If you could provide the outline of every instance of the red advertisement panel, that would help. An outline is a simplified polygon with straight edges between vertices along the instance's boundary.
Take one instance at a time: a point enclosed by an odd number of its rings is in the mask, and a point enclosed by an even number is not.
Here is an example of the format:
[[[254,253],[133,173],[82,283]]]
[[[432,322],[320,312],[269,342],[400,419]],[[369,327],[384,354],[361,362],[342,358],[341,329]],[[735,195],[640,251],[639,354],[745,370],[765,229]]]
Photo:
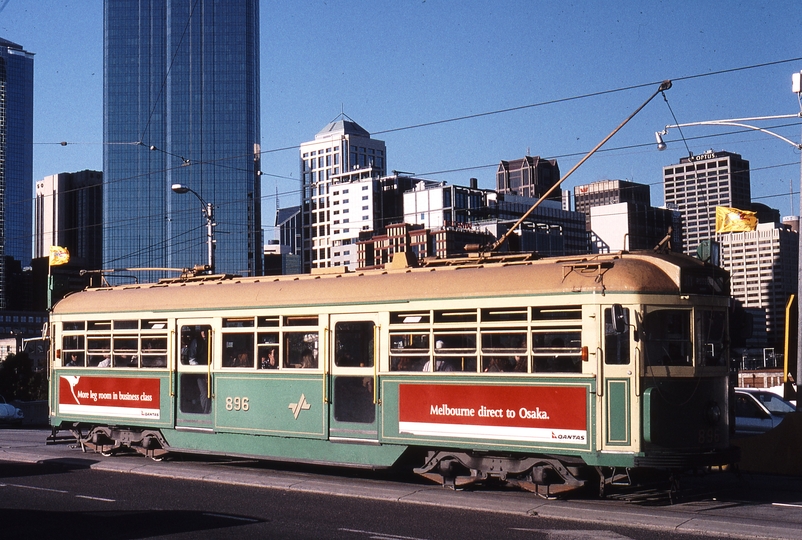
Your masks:
[[[425,436],[465,437],[501,440],[563,442],[573,444],[585,444],[587,440],[587,388],[574,386],[479,386],[436,384],[399,384],[399,428],[402,433]]]
[[[59,412],[65,414],[95,415],[128,418],[151,418],[158,419],[160,415],[160,380],[156,378],[140,378],[101,376],[61,375],[59,379],[59,394],[58,398]]]

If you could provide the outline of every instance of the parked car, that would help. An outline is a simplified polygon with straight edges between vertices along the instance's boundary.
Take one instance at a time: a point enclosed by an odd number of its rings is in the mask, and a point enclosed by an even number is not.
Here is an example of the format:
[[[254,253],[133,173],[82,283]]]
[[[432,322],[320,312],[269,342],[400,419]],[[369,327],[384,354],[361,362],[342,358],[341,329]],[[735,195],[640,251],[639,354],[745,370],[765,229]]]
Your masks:
[[[23,412],[18,408],[6,402],[2,395],[0,398],[0,424],[11,424],[20,425],[24,418]]]
[[[761,434],[777,426],[788,413],[795,412],[795,406],[771,391],[748,388],[736,388],[735,393],[735,435],[740,436]]]

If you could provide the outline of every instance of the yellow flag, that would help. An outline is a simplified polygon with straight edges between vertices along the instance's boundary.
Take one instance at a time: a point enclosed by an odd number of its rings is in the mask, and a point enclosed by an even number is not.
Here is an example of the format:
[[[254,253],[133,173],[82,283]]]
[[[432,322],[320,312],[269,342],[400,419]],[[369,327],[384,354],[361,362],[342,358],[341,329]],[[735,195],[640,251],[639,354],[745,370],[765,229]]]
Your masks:
[[[716,207],[716,233],[739,232],[754,231],[758,223],[756,213],[751,211],[746,211],[728,207]]]
[[[70,255],[68,249],[64,247],[56,246],[50,246],[49,263],[50,266],[54,266],[67,264],[70,259]]]

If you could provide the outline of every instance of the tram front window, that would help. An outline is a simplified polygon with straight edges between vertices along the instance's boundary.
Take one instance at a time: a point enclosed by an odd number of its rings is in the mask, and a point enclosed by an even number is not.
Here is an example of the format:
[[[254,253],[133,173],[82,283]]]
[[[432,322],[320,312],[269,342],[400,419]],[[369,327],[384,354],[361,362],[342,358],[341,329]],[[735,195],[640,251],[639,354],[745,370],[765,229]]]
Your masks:
[[[645,348],[645,362],[647,366],[692,366],[693,352],[691,337],[690,310],[680,310],[666,309],[649,312],[645,315],[643,323],[643,333]]]
[[[697,357],[701,359],[702,365],[709,366],[722,366],[726,365],[726,356],[724,352],[726,322],[725,311],[697,310],[696,315],[695,327],[696,329],[696,341],[700,350],[697,353]]]

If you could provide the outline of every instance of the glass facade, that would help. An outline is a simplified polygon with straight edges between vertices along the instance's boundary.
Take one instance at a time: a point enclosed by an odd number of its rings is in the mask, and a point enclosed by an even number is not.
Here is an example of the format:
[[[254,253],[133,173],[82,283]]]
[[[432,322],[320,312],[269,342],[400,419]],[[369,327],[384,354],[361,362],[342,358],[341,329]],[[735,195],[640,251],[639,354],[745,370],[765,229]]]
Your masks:
[[[31,265],[32,243],[33,155],[33,83],[34,77],[33,54],[23,50],[20,45],[0,39],[0,288],[0,309],[8,309],[10,268],[8,264],[11,257],[19,263],[10,266],[14,267]]]
[[[104,268],[187,268],[207,263],[207,233],[203,202],[213,205],[215,226],[215,272],[259,276],[262,266],[259,97],[259,0],[199,0],[195,3],[169,0],[105,0],[104,5]],[[196,193],[176,194],[170,189],[173,184],[183,184]],[[155,271],[140,276],[140,280],[152,280],[165,274]]]

